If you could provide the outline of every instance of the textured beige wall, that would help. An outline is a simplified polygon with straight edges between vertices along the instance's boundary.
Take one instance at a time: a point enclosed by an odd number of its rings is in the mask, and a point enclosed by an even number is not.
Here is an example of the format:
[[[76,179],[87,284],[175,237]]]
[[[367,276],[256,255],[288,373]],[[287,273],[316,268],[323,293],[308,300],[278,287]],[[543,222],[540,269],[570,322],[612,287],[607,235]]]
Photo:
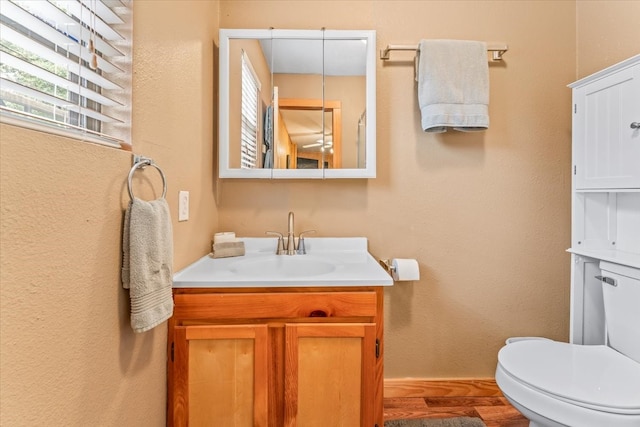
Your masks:
[[[131,166],[131,153],[4,125],[0,125],[1,174],[0,321],[0,426],[160,426],[165,425],[166,377],[166,324],[144,334],[133,334],[129,325],[128,292],[120,287],[121,237],[122,213],[128,201],[126,178]],[[216,2],[190,1],[135,1],[134,6],[134,35],[133,151],[155,158],[168,178],[168,199],[174,221],[175,269],[181,268],[206,252],[217,217],[214,200],[213,135],[217,133],[214,118],[214,41],[217,37],[218,8]],[[146,199],[159,195],[161,183],[154,169],[136,173],[135,194]],[[191,191],[191,219],[186,222],[177,223],[178,190]]]
[[[492,376],[500,341],[509,335],[534,334],[564,339],[568,336],[568,258],[563,251],[569,244],[569,195],[570,95],[565,85],[576,78],[576,15],[574,2],[412,2],[390,1],[312,2],[222,2],[191,1],[137,1],[135,5],[134,151],[156,158],[169,178],[168,198],[174,218],[175,268],[181,268],[206,252],[213,229],[232,229],[241,234],[259,236],[267,229],[285,229],[288,209],[296,212],[298,229],[317,228],[322,236],[368,236],[371,251],[379,257],[418,257],[423,277],[420,282],[398,285],[386,292],[386,377]],[[130,167],[130,154],[0,124],[0,426],[58,425],[71,426],[164,425],[166,326],[138,336],[129,331],[127,294],[119,288],[121,213],[127,202],[125,179]],[[378,30],[378,46],[439,37],[504,41],[512,46],[502,65],[491,67],[491,130],[479,135],[424,135],[420,130],[411,65],[378,62],[378,179],[366,181],[322,182],[213,182],[217,67],[211,40],[217,40],[218,21],[226,27],[337,28],[372,28]],[[630,21],[638,2],[578,2],[579,77],[637,53],[637,29]],[[177,224],[177,191],[191,190],[191,220]],[[136,178],[136,194],[152,197],[158,185],[153,169]]]
[[[578,0],[576,4],[577,39],[577,77],[581,78],[617,63],[634,55],[640,54],[640,24],[637,19],[640,14],[640,0]]]
[[[503,62],[490,65],[491,98],[491,129],[485,133],[433,135],[421,132],[411,53],[393,52],[391,62],[377,61],[377,99],[378,177],[373,180],[292,182],[223,180],[219,189],[219,226],[242,235],[259,236],[266,230],[286,230],[286,212],[295,211],[297,230],[316,229],[320,236],[368,236],[372,253],[378,257],[417,257],[423,277],[419,282],[398,284],[385,292],[385,377],[491,377],[495,371],[496,355],[505,338],[515,335],[541,335],[564,340],[568,339],[569,287],[569,256],[564,252],[570,243],[570,92],[565,86],[575,79],[575,3],[535,1],[299,1],[220,1],[221,28],[333,28],[377,30],[378,50],[389,44],[417,43],[422,38],[451,38],[505,42],[511,47]]]

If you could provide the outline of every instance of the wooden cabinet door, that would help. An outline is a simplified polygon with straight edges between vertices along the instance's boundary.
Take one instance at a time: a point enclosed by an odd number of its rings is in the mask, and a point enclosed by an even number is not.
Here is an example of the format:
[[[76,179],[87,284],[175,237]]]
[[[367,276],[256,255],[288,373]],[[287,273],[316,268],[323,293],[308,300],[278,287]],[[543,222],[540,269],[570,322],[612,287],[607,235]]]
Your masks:
[[[375,324],[362,323],[304,324],[286,324],[285,329],[285,427],[336,427],[373,426],[375,414],[375,381],[376,345]]]
[[[267,325],[199,325],[197,326],[175,326],[175,340],[173,416],[173,426],[208,427],[212,426],[251,427],[267,426],[268,352]]]
[[[576,189],[633,188],[640,188],[640,129],[631,127],[631,123],[640,123],[640,62],[618,71],[575,89],[574,96],[574,119],[573,123]]]

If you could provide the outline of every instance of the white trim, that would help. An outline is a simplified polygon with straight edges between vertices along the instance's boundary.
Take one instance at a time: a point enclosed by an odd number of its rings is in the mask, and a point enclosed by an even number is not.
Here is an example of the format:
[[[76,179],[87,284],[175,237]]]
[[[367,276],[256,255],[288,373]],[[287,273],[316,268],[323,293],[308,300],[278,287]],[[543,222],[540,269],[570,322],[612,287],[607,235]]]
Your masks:
[[[122,144],[117,140],[103,136],[91,134],[91,131],[83,128],[61,127],[56,123],[48,124],[40,119],[30,119],[26,117],[17,118],[10,113],[0,110],[0,123],[36,131],[74,139],[84,142],[88,142],[115,148],[121,148]],[[127,144],[123,141],[122,143]]]
[[[609,67],[594,73],[572,83],[567,85],[567,87],[572,88],[577,88],[590,83],[599,79],[607,76],[612,73],[632,66],[637,63],[640,63],[640,54],[638,54],[620,62]]]

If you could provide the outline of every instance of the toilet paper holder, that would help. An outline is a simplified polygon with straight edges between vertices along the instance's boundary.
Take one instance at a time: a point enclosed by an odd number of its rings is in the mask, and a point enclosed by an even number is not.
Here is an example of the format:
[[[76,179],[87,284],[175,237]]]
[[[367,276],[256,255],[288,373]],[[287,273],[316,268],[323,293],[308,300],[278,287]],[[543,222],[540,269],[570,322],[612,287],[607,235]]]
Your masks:
[[[389,259],[380,259],[379,262],[380,264],[387,273],[393,277],[393,273],[395,273],[396,268],[391,264],[391,260]]]
[[[413,259],[380,259],[379,262],[385,271],[391,276],[394,281],[413,281],[420,280],[420,274],[417,260]]]

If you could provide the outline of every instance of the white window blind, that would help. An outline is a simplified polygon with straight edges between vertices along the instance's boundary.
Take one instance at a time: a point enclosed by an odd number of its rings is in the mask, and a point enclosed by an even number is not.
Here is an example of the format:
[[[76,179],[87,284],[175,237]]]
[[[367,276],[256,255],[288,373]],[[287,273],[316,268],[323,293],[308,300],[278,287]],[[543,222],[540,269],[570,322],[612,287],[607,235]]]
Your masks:
[[[131,53],[131,35],[132,11],[130,0],[0,0],[0,119],[7,122],[57,133],[71,133],[82,139],[120,147],[130,145]]]
[[[258,141],[259,129],[259,101],[260,83],[247,56],[243,50],[241,57],[242,59],[242,87],[241,110],[241,168],[247,169],[259,167],[259,145]]]

